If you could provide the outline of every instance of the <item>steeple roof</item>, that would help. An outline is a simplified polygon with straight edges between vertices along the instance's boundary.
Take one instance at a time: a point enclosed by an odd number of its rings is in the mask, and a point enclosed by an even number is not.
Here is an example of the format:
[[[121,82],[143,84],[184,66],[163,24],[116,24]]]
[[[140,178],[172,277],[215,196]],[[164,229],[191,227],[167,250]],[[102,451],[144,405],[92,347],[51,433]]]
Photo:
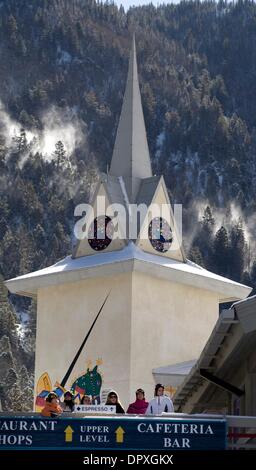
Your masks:
[[[130,202],[134,202],[140,185],[141,179],[151,177],[152,173],[144,119],[138,79],[135,38],[133,37],[131,53],[130,54],[129,68],[123,104],[117,132],[109,174],[113,176],[123,177]]]

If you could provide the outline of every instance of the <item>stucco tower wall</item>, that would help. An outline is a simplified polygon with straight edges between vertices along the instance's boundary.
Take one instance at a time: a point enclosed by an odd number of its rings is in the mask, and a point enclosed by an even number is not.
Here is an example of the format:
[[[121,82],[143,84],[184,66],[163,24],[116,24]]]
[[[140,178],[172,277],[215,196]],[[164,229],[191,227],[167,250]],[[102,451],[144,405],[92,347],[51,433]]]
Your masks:
[[[66,387],[69,388],[75,379],[87,370],[87,361],[91,359],[93,368],[98,358],[102,358],[103,363],[99,368],[103,375],[103,388],[115,388],[122,399],[128,399],[127,392],[129,388],[130,362],[131,298],[131,273],[124,273],[114,277],[92,279],[40,289],[38,295],[38,308],[35,371],[35,384],[43,372],[47,371],[54,386],[55,381],[61,382],[66,372],[110,289],[110,295],[78,360]]]
[[[139,387],[144,387],[147,398],[152,397],[153,389],[155,384],[152,373],[153,368],[195,359],[199,356],[218,318],[219,304],[219,295],[209,291],[159,279],[134,271],[132,281],[132,306],[131,339],[131,399],[134,399],[134,391]]]

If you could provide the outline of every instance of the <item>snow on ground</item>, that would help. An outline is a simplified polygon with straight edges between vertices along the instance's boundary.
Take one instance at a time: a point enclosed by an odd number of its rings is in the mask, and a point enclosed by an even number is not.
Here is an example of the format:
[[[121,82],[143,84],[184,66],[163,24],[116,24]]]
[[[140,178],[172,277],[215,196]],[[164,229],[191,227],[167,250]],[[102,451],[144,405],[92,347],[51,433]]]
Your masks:
[[[16,315],[17,315],[19,321],[16,325],[17,334],[20,340],[24,340],[26,334],[28,322],[29,320],[29,316],[28,312],[24,311],[16,311]]]
[[[57,51],[57,62],[56,60],[57,65],[63,65],[70,64],[72,60],[72,56],[66,51],[61,49],[60,46],[58,46]]]

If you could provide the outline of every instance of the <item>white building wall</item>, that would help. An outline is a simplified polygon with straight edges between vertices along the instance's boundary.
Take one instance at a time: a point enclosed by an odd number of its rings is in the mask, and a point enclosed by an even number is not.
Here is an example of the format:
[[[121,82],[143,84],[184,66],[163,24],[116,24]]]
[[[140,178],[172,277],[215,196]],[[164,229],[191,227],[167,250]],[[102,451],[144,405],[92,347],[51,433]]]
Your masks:
[[[103,359],[99,369],[103,377],[103,388],[115,388],[121,397],[126,396],[129,387],[130,361],[131,275],[126,273],[115,277],[93,279],[40,289],[38,295],[38,310],[36,348],[35,379],[35,386],[42,373],[48,372],[53,386],[56,380],[60,383],[87,333],[107,294],[111,290],[110,295],[95,325],[65,388],[70,387],[77,377],[85,373],[87,368],[87,360],[91,361],[91,370],[96,364],[97,359]]]
[[[103,377],[103,388],[114,388],[119,394],[125,408],[135,397],[135,391],[139,386],[145,389],[148,398],[152,397],[154,385],[152,369],[170,364],[194,359],[198,357],[218,317],[218,294],[153,277],[136,272],[109,277],[85,280],[75,283],[71,283],[40,289],[38,295],[38,311],[35,384],[43,372],[48,372],[53,386],[56,381],[61,381],[81,344],[107,294],[111,289],[111,294],[71,375],[66,387],[70,387],[77,377],[86,372],[88,359],[91,361],[90,369],[94,367],[98,359],[103,359],[99,369]]]
[[[148,398],[152,397],[155,384],[152,373],[153,368],[169,365],[198,358],[218,318],[219,294],[208,291],[151,277],[138,272],[133,273],[132,294],[131,351],[131,397],[134,397],[134,391],[139,387],[143,387]]]

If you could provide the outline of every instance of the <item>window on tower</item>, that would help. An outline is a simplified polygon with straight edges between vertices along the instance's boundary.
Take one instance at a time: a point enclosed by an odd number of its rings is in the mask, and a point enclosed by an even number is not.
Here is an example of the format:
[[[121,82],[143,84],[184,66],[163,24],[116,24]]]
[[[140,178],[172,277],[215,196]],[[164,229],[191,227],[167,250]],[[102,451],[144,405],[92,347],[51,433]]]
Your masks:
[[[170,248],[173,240],[173,236],[172,231],[169,224],[164,218],[160,217],[155,217],[157,218],[152,219],[149,225],[148,233],[148,237],[153,248],[157,251],[163,253],[167,252]]]
[[[111,242],[113,238],[114,232],[114,226],[112,221],[110,217],[104,215],[96,217],[93,221],[89,229],[88,234],[88,242],[92,249],[96,251],[101,251],[107,248]]]

